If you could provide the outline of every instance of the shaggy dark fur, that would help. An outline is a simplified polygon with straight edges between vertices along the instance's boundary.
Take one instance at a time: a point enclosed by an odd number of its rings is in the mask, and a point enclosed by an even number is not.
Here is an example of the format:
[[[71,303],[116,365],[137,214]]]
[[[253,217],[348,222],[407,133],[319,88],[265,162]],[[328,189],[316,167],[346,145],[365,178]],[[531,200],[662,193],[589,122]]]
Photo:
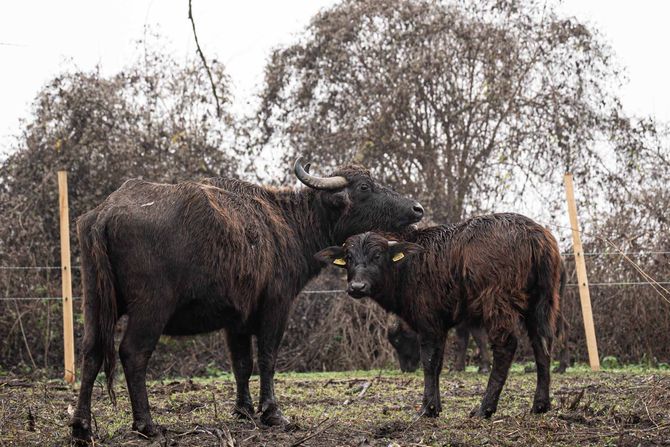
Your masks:
[[[255,413],[248,384],[253,365],[251,337],[256,335],[261,385],[259,407],[262,422],[269,425],[286,423],[275,400],[273,379],[277,352],[294,297],[322,267],[313,258],[314,253],[330,244],[340,244],[350,235],[376,228],[397,231],[420,220],[423,212],[420,205],[374,182],[366,169],[349,166],[333,174],[345,177],[349,184],[336,190],[271,188],[230,179],[216,179],[172,185],[129,180],[95,209],[81,216],[78,222],[78,234],[81,246],[84,295],[85,329],[81,388],[77,408],[71,424],[75,439],[91,439],[90,400],[95,379],[103,364],[111,396],[115,362],[113,332],[116,321],[123,314],[128,315],[128,324],[119,351],[130,395],[135,429],[149,436],[157,433],[150,414],[145,381],[147,363],[161,334],[178,335],[195,334],[225,328],[237,385],[236,413],[248,417]]]
[[[388,244],[393,236],[370,232],[348,238],[344,246],[329,247],[315,256],[324,262],[343,258],[348,274],[348,293],[355,298],[370,296],[383,307],[404,319],[412,329],[418,332],[424,375],[423,415],[435,417],[441,412],[439,382],[446,336],[449,329],[463,321],[475,326],[484,325],[492,345],[494,361],[486,392],[479,408],[473,411],[473,415],[488,417],[496,411],[500,393],[506,379],[517,345],[519,322],[524,323],[532,344],[537,367],[537,385],[532,412],[541,413],[549,410],[550,352],[560,308],[561,259],[557,244],[551,233],[528,218],[517,214],[494,214],[470,219],[455,225],[438,226],[404,233],[402,242]]]
[[[418,368],[419,360],[419,341],[418,334],[414,331],[403,321],[398,316],[389,324],[388,337],[389,341],[394,348],[398,357],[401,370],[405,372],[413,372]],[[491,362],[487,347],[488,342],[484,328],[480,326],[470,326],[466,320],[455,326],[456,340],[456,348],[453,371],[465,371],[468,337],[472,335],[480,352],[478,364],[478,373],[489,373]],[[567,339],[568,323],[561,312],[556,331],[555,344],[560,347],[559,356],[559,364],[552,370],[556,373],[564,373],[570,364],[570,352]],[[560,287],[560,296],[563,301],[566,278],[564,265],[562,264],[562,271]],[[534,372],[535,368],[526,367],[526,372]]]

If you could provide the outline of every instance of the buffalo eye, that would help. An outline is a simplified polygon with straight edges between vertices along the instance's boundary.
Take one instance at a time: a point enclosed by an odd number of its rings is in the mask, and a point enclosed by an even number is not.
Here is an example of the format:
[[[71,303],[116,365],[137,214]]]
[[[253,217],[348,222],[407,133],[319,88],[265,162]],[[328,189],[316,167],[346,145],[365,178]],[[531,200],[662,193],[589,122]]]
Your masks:
[[[381,256],[380,253],[376,253],[374,254],[372,259],[375,261],[379,260]]]
[[[364,183],[359,185],[359,190],[362,191],[367,191],[371,188],[370,187],[368,184]]]

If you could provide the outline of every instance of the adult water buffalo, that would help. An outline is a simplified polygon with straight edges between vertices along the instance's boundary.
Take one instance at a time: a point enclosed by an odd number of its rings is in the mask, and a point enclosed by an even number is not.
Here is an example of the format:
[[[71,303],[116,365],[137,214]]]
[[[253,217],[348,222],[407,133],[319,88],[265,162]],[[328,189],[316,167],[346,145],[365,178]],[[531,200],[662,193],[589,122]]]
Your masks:
[[[540,413],[549,411],[550,352],[560,308],[561,258],[555,238],[544,228],[526,217],[516,214],[495,214],[469,219],[456,225],[445,225],[406,232],[399,241],[392,236],[369,232],[348,238],[344,245],[327,248],[315,255],[319,260],[346,268],[348,275],[348,293],[355,298],[369,296],[387,310],[398,315],[419,334],[421,359],[424,371],[424,394],[421,414],[435,418],[441,411],[439,382],[446,336],[449,329],[462,321],[485,327],[492,346],[494,360],[486,391],[479,408],[472,411],[475,416],[488,417],[496,411],[499,398],[517,347],[517,324],[523,322],[530,337],[537,368],[537,385],[531,412]]]
[[[388,328],[387,338],[395,351],[399,361],[401,372],[414,372],[418,367],[420,361],[419,336],[401,319],[396,316],[391,321]],[[487,348],[486,330],[479,326],[471,326],[465,321],[455,326],[456,342],[453,371],[464,371],[466,363],[468,340],[471,334],[479,349],[478,372],[484,374],[490,372],[490,360]]]
[[[261,386],[259,408],[263,424],[278,425],[286,422],[276,403],[273,380],[277,351],[284,331],[292,301],[308,280],[320,272],[320,264],[314,261],[313,254],[331,244],[341,244],[350,235],[376,228],[397,231],[420,220],[424,210],[418,202],[403,197],[374,181],[367,170],[354,166],[342,167],[330,177],[316,177],[306,172],[298,159],[293,167],[297,178],[309,188],[299,189],[264,187],[237,180],[220,178],[172,185],[129,180],[97,207],[79,218],[77,228],[80,243],[84,296],[85,329],[81,388],[76,410],[71,422],[74,439],[91,438],[90,407],[92,387],[100,368],[104,366],[111,398],[115,364],[114,327],[119,316],[127,314],[128,322],[119,350],[132,405],[134,429],[148,436],[158,433],[150,415],[145,379],[147,364],[161,334],[178,335],[196,334],[225,328],[237,387],[235,413],[249,418],[255,412],[248,386],[253,364],[251,337],[256,335]]]

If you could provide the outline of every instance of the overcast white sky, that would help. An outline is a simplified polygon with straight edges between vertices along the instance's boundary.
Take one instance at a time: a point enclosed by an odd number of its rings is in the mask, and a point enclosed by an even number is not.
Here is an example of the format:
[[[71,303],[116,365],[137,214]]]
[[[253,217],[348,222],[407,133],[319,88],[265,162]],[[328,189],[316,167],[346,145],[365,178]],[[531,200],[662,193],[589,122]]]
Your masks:
[[[2,69],[0,76],[0,152],[8,152],[12,139],[19,131],[19,118],[27,116],[34,96],[48,80],[62,70],[75,66],[86,71],[99,63],[106,74],[116,72],[132,60],[135,40],[142,37],[144,24],[150,25],[168,39],[167,45],[179,59],[194,54],[195,49],[190,23],[187,18],[188,0],[130,0],[101,2],[88,0],[50,1],[23,1],[5,2],[0,10],[0,58]],[[271,0],[217,1],[193,0],[193,8],[201,44],[207,58],[216,58],[224,63],[233,82],[234,100],[238,107],[252,100],[262,81],[263,68],[273,47],[291,42],[317,11],[337,2],[329,0]],[[561,7],[564,12],[590,22],[600,29],[615,51],[621,64],[626,67],[629,81],[621,91],[625,108],[631,113],[654,116],[670,122],[670,59],[669,55],[670,31],[667,21],[670,16],[670,2],[647,0],[630,1],[582,0],[566,0]]]

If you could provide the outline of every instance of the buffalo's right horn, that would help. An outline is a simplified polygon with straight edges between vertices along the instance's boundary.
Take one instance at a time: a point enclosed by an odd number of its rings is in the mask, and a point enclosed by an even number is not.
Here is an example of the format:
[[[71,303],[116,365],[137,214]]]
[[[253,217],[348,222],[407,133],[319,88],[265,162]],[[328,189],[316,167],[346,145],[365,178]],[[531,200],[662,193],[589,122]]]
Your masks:
[[[301,162],[303,157],[299,157],[295,162],[294,167],[294,171],[297,178],[305,185],[315,189],[326,190],[339,189],[348,185],[348,181],[344,176],[324,177],[326,178],[314,176],[306,172]]]

